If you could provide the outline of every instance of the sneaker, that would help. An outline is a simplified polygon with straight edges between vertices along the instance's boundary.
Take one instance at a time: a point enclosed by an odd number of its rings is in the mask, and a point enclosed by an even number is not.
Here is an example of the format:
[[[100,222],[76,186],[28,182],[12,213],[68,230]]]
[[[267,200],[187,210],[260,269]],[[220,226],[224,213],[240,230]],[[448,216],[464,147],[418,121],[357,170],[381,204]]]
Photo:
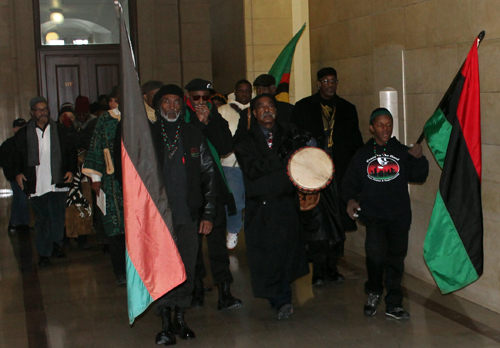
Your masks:
[[[226,245],[229,250],[231,250],[235,248],[238,242],[238,233],[228,233],[227,236],[227,240]]]
[[[386,311],[386,316],[391,317],[398,320],[405,320],[410,318],[410,314],[401,307],[396,307],[394,308]]]
[[[291,304],[283,304],[278,310],[278,320],[286,319],[290,317],[293,313],[294,308],[293,307]]]
[[[367,298],[367,300],[364,306],[364,315],[367,316],[373,316],[376,314],[378,305],[380,300],[380,295],[376,294],[370,293]]]
[[[127,282],[126,275],[119,275],[117,276],[116,277],[116,284],[120,286],[126,286]]]

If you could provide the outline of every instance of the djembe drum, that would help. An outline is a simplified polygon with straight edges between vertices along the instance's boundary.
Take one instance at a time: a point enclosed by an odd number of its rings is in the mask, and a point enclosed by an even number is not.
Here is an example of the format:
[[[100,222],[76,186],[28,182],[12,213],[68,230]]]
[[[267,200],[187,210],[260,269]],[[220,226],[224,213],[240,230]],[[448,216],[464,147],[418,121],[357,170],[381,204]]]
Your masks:
[[[299,149],[292,153],[289,159],[287,169],[288,176],[299,192],[301,211],[307,211],[312,209],[317,206],[320,198],[320,191],[328,186],[332,182],[334,171],[334,165],[332,160],[328,154],[323,150],[315,147],[306,146]]]

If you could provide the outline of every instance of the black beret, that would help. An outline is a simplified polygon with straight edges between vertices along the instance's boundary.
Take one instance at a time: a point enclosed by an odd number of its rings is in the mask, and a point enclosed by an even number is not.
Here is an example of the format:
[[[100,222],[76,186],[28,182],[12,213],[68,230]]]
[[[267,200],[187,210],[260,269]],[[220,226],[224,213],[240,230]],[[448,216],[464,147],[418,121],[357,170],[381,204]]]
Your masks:
[[[141,86],[141,93],[144,94],[145,94],[156,89],[162,88],[163,84],[161,81],[153,80],[151,80],[146,82]]]
[[[327,67],[320,69],[317,73],[317,80],[319,80],[326,76],[332,75],[337,77],[337,73],[335,69],[331,67]]]
[[[204,80],[200,78],[196,78],[196,79],[191,80],[185,87],[186,90],[190,92],[193,91],[202,91],[209,90],[212,88],[212,84],[210,81]]]
[[[277,107],[277,102],[275,96],[271,94],[267,93],[263,93],[256,96],[256,97],[251,100],[250,106],[252,111],[255,109],[255,105],[258,100],[264,97],[266,97],[270,98],[273,102],[275,107]]]
[[[274,77],[274,76],[267,74],[260,74],[255,80],[253,84],[253,86],[267,87],[272,86],[276,84],[276,80]]]
[[[161,99],[163,96],[171,94],[172,95],[176,95],[183,99],[184,95],[184,93],[182,89],[178,86],[173,84],[169,84],[162,86],[154,96],[153,99],[153,105],[156,109],[157,104]]]
[[[27,121],[25,119],[21,118],[17,118],[17,119],[13,121],[13,125],[12,126],[13,128],[18,127],[22,127],[26,125],[27,123]]]

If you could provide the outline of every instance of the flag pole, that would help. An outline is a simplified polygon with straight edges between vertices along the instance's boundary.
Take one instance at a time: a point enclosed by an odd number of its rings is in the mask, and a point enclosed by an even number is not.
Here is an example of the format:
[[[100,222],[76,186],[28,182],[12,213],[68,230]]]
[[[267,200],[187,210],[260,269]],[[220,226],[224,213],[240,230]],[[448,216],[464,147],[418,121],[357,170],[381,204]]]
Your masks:
[[[478,48],[480,44],[483,39],[484,39],[485,35],[485,30],[481,31],[477,37],[477,46]],[[425,137],[425,134],[423,130],[422,132],[418,139],[416,143],[418,144],[422,144],[421,143]]]

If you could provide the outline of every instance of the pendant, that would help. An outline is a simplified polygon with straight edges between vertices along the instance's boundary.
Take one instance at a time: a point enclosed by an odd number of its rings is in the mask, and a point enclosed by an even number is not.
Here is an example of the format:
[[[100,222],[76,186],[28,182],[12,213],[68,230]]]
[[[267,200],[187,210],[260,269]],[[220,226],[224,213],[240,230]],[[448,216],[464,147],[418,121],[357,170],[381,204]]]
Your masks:
[[[175,153],[177,149],[177,147],[175,147],[175,148],[169,151],[168,158],[171,159],[172,159],[172,158]]]

